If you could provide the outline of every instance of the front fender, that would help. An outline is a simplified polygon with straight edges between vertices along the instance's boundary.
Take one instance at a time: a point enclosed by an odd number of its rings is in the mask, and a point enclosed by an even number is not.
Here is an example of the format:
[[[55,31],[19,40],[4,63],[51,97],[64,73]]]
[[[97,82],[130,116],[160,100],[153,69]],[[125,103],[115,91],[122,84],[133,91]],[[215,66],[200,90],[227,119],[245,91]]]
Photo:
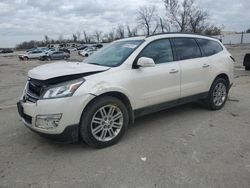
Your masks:
[[[85,88],[84,86],[85,91],[83,91],[92,95],[98,96],[109,92],[118,92],[123,94],[127,97],[130,102],[133,109],[134,109],[135,105],[134,99],[128,91],[128,90],[121,86],[116,85],[109,82],[103,81],[96,83],[86,83]],[[85,84],[84,82],[83,86]]]

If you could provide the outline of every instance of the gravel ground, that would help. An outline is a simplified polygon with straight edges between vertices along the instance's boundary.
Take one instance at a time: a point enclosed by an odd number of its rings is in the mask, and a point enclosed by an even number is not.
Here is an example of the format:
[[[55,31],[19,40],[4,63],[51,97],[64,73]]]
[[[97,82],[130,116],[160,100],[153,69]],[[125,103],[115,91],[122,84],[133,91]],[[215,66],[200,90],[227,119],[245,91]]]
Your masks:
[[[249,188],[250,182],[250,73],[243,70],[242,63],[243,55],[250,51],[250,45],[243,46],[226,46],[238,61],[235,65],[235,83],[230,92],[228,101],[223,109],[219,111],[208,111],[200,103],[191,103],[136,119],[135,125],[131,125],[123,139],[117,144],[111,147],[99,150],[90,148],[81,142],[72,144],[58,144],[40,137],[26,128],[25,128],[18,115],[15,106],[26,80],[27,71],[33,67],[48,62],[30,61],[26,62],[17,60],[16,54],[0,56],[0,164],[0,187],[59,187],[115,188],[141,188],[164,187],[177,188],[181,187],[190,188]],[[73,54],[70,60],[83,60],[77,54]]]

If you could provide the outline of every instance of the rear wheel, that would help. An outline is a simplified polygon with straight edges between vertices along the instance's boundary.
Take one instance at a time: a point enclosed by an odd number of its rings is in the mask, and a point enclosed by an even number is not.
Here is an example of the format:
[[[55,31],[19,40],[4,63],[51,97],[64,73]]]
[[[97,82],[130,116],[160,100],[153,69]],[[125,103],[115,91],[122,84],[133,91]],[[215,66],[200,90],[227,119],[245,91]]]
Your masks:
[[[89,145],[98,148],[102,148],[113,145],[119,141],[124,134],[126,129],[128,125],[129,119],[128,111],[124,104],[118,99],[110,96],[106,96],[96,100],[88,106],[86,108],[82,116],[80,127],[80,134],[84,141]]]
[[[229,88],[228,84],[226,80],[222,78],[217,78],[213,83],[210,89],[208,96],[205,101],[206,104],[209,109],[214,110],[218,110],[222,108],[226,102],[228,96],[228,92]]]

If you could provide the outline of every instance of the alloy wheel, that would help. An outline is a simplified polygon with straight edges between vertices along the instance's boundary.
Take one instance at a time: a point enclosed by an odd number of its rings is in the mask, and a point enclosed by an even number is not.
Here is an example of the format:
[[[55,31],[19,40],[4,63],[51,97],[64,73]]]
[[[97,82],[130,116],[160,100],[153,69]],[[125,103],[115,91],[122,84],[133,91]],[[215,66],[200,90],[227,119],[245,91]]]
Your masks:
[[[214,89],[213,94],[213,99],[214,105],[219,106],[221,106],[224,102],[226,99],[227,94],[227,90],[225,84],[220,82],[220,83],[217,84]]]
[[[115,138],[120,132],[123,126],[124,121],[123,114],[119,107],[115,105],[105,105],[98,109],[93,116],[91,122],[91,132],[94,137],[98,140],[102,142],[106,142],[111,140]]]

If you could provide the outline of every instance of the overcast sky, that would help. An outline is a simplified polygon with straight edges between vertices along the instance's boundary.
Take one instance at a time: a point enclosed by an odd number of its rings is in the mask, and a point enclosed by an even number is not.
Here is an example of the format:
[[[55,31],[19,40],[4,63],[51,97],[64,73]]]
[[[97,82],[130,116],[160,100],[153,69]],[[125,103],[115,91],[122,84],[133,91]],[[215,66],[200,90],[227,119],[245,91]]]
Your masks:
[[[0,0],[0,47],[13,47],[17,44],[25,40],[39,40],[43,39],[45,34],[58,40],[58,35],[62,35],[66,38],[76,32],[85,30],[89,32],[96,30],[96,29],[106,31],[120,24],[124,24],[128,23],[132,25],[136,24],[135,19],[136,15],[135,14],[138,7],[145,5],[154,5],[157,7],[159,15],[164,15],[164,6],[162,0]],[[210,22],[219,26],[224,25],[224,30],[231,31],[240,31],[245,30],[250,27],[250,4],[249,0],[196,0],[197,4],[208,11],[210,15]]]

